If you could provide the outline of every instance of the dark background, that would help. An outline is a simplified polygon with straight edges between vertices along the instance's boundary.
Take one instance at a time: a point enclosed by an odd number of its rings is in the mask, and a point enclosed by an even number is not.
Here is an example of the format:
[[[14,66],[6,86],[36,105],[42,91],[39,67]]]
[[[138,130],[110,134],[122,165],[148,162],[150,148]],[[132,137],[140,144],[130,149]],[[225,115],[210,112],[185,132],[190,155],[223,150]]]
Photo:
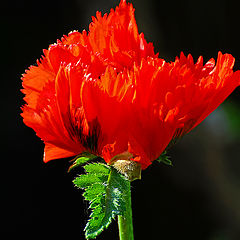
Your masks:
[[[76,172],[68,174],[69,159],[53,161],[46,164],[42,161],[43,145],[32,130],[24,125],[20,116],[23,95],[20,93],[21,85],[21,75],[29,65],[34,64],[37,58],[40,58],[43,49],[72,30],[80,30],[87,29],[93,15],[98,9],[104,13],[119,3],[115,0],[90,0],[86,1],[48,0],[35,1],[25,0],[14,0],[1,3],[0,25],[1,35],[1,119],[1,146],[2,150],[0,192],[0,214],[1,218],[0,231],[0,239],[75,239],[84,239],[83,230],[88,217],[87,204],[81,197],[81,192],[74,188],[72,182]],[[142,180],[132,182],[132,193],[135,239],[160,239],[171,240],[175,239],[196,240],[240,240],[240,108],[240,88],[233,92],[229,99],[198,127],[179,142],[170,152],[174,166],[170,167],[155,163],[142,173]],[[201,54],[206,61],[213,56],[216,60],[218,50],[230,53],[236,58],[235,69],[240,69],[240,41],[239,28],[240,22],[238,1],[227,0],[175,1],[148,0],[142,1],[133,0],[136,11],[136,18],[140,32],[144,32],[146,39],[154,43],[155,49],[164,58],[169,61],[174,59],[181,51],[192,54],[195,60]],[[96,239],[118,239],[117,225],[114,221],[108,229]]]

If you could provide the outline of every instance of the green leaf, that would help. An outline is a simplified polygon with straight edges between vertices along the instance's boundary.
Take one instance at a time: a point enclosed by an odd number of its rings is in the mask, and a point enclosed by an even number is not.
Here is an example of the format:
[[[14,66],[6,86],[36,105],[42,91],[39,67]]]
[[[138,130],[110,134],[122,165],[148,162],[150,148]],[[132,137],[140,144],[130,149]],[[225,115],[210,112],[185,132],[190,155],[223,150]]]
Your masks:
[[[76,187],[77,186],[79,188],[86,188],[94,184],[95,183],[101,183],[102,181],[97,175],[91,174],[87,174],[89,175],[82,175],[79,177],[78,177],[73,181]]]
[[[160,157],[156,159],[158,162],[163,163],[170,166],[173,166],[172,161],[171,161],[169,156],[167,156],[167,152],[165,150],[160,156]]]
[[[78,156],[73,160],[73,164],[69,167],[68,172],[69,172],[73,169],[84,164],[89,161],[95,160],[95,159],[99,157],[87,152],[84,152]]]
[[[109,174],[109,167],[107,165],[99,163],[91,163],[93,164],[89,164],[85,166],[84,165],[84,169],[85,169],[87,173],[90,173],[98,175],[98,174],[107,175]]]
[[[90,205],[89,207],[92,211],[90,218],[85,228],[85,235],[87,239],[92,239],[99,235],[104,229],[108,227],[112,220],[115,216],[119,215],[123,216],[126,210],[126,204],[123,199],[129,193],[127,192],[130,188],[130,182],[121,174],[115,169],[111,167],[101,163],[93,163],[84,166],[86,173],[75,178],[73,182],[76,187],[86,190],[83,194],[85,200],[89,201]]]

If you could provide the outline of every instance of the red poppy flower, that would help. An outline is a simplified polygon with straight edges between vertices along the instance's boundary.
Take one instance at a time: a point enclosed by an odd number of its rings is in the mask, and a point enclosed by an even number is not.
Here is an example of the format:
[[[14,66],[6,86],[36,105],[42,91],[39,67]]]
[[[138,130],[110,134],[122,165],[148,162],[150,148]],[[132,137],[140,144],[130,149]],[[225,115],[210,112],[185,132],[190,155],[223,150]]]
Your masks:
[[[72,32],[44,51],[44,55],[41,60],[37,62],[37,66],[31,66],[23,76],[23,91],[26,103],[22,114],[25,124],[34,129],[38,136],[45,142],[44,161],[78,155],[84,151],[88,151],[104,158],[108,163],[113,159],[126,159],[140,163],[143,169],[150,165],[152,161],[158,158],[171,141],[183,136],[197,125],[219,105],[240,83],[240,71],[233,72],[234,58],[228,54],[223,55],[219,53],[217,63],[212,59],[204,65],[201,56],[195,64],[190,54],[187,58],[182,54],[174,62],[168,63],[158,57],[154,52],[152,44],[145,41],[143,34],[138,33],[132,5],[122,0],[117,8],[104,16],[97,12],[97,16],[90,25],[89,32]]]

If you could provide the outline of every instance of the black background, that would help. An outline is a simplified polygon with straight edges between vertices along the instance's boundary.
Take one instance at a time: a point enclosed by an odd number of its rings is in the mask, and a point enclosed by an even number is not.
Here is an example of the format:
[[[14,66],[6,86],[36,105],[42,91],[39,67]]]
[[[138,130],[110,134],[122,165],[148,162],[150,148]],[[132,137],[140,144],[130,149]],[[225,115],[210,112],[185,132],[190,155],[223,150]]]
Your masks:
[[[1,125],[2,149],[0,190],[1,194],[1,210],[0,239],[37,239],[84,239],[83,229],[88,217],[87,203],[83,201],[80,191],[73,187],[72,180],[78,172],[68,173],[69,159],[53,161],[46,164],[42,161],[43,145],[32,130],[24,125],[20,116],[20,108],[23,104],[20,75],[41,56],[43,49],[72,30],[88,29],[91,17],[98,10],[105,13],[118,4],[117,0],[90,0],[86,1],[76,0],[72,1],[62,0],[55,1],[47,0],[35,1],[25,0],[13,1],[1,2],[1,39]],[[132,193],[135,239],[162,239],[171,240],[175,239],[196,240],[240,240],[240,169],[239,156],[240,137],[231,136],[221,109],[216,111],[202,124],[175,146],[170,153],[175,167],[170,167],[155,163],[142,173],[142,180],[133,182]],[[231,0],[171,1],[148,0],[142,1],[133,0],[139,31],[144,33],[147,40],[154,43],[155,49],[166,60],[173,60],[181,51],[192,54],[195,60],[201,54],[206,61],[212,57],[216,58],[218,51],[231,53],[236,59],[235,69],[240,69],[239,3]],[[117,224],[115,222],[96,239],[118,239]],[[239,87],[233,93],[226,102],[240,105]]]

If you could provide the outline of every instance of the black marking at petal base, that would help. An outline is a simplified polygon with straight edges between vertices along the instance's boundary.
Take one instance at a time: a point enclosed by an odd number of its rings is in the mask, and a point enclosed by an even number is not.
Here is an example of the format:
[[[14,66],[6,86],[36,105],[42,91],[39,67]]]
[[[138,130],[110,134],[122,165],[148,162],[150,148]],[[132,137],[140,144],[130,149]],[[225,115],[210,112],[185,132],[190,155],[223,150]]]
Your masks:
[[[67,115],[70,120],[70,125],[67,129],[69,133],[69,135],[73,141],[78,141],[85,149],[91,153],[98,155],[100,155],[98,151],[101,139],[102,134],[101,131],[101,127],[97,119],[95,119],[92,121],[88,123],[86,122],[85,117],[81,109],[79,108],[75,108],[75,110],[71,113],[70,114],[70,110]],[[88,124],[88,131],[86,135],[86,132],[86,124]]]
[[[89,128],[88,135],[86,135],[85,141],[82,143],[84,147],[85,147],[90,150],[91,153],[93,153],[97,154],[98,152],[99,145],[101,140],[101,135],[102,135],[101,131],[101,127],[97,119],[95,119],[90,123],[89,124]]]

